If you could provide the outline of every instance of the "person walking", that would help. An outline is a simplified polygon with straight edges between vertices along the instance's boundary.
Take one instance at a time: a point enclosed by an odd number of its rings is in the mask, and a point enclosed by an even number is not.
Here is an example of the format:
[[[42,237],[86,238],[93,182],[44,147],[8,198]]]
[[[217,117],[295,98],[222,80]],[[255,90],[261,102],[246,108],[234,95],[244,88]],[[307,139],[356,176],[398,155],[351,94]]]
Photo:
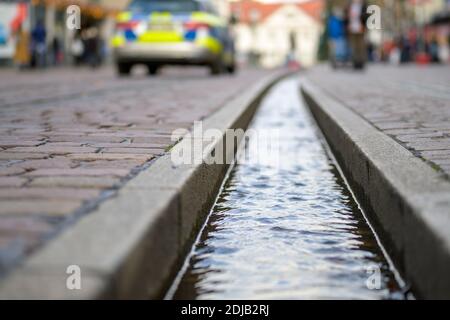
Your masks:
[[[18,31],[17,29],[16,38],[16,45],[14,57],[14,61],[15,63],[21,70],[29,66],[30,60],[30,43],[29,34],[24,29],[22,25],[20,25]]]
[[[62,53],[61,43],[60,39],[56,36],[55,36],[51,44],[51,48],[52,54],[51,53],[52,58],[52,62],[53,66],[59,66],[63,61],[63,51]]]
[[[347,14],[346,23],[348,36],[351,50],[352,61],[355,69],[364,69],[367,58],[367,50],[365,40],[366,24],[368,19],[367,6],[368,8],[366,1],[362,0],[352,0],[347,10]]]
[[[339,7],[335,5],[332,10],[327,23],[329,50],[329,56],[332,67],[336,68],[346,63],[348,58],[348,54],[346,37],[346,33],[344,19],[344,15],[343,10]]]
[[[80,66],[83,62],[83,58],[85,54],[85,48],[81,33],[77,32],[74,37],[71,43],[70,50],[71,55],[73,60],[74,66]]]
[[[32,32],[32,49],[34,66],[41,68],[46,66],[47,52],[46,38],[47,34],[45,27],[42,21],[39,21],[34,28]]]
[[[85,38],[85,47],[86,61],[91,68],[97,68],[100,64],[100,43],[99,30],[96,26],[92,26],[86,30],[84,34]]]

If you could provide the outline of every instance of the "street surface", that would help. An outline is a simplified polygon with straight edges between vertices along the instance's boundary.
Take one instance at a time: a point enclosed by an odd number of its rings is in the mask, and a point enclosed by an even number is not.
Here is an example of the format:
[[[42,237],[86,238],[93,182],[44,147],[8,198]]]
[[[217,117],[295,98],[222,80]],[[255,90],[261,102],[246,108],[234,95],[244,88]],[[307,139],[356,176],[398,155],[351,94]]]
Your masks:
[[[450,171],[450,67],[441,65],[424,67],[410,66],[401,67],[381,66],[373,66],[363,73],[357,73],[350,71],[331,72],[327,65],[316,68],[307,75],[310,80],[374,125],[377,128],[394,139],[417,156],[422,158],[434,168],[443,172],[448,176]]]
[[[171,132],[178,128],[190,128],[193,122],[209,115],[263,76],[268,75],[267,71],[249,70],[241,71],[235,76],[209,77],[206,69],[166,69],[157,77],[148,77],[143,74],[137,74],[131,78],[118,78],[112,69],[105,68],[93,71],[88,69],[55,69],[47,71],[19,73],[13,70],[1,70],[0,78],[0,273],[37,247],[50,237],[75,222],[81,216],[88,213],[101,201],[113,195],[115,190],[132,177],[151,160],[163,153],[171,144]]]
[[[167,68],[157,77],[149,77],[139,72],[130,78],[118,78],[112,69],[106,68],[93,71],[89,69],[54,69],[46,71],[19,73],[13,70],[1,70],[0,78],[0,274],[8,270],[28,254],[62,231],[72,226],[79,218],[95,209],[99,203],[110,197],[125,183],[172,145],[171,134],[176,128],[190,128],[194,121],[203,119],[270,72],[259,70],[243,70],[235,76],[209,77],[206,69],[186,68]],[[450,67],[404,67],[372,66],[364,74],[342,69],[333,73],[327,66],[319,66],[304,75],[413,153],[447,176],[450,172],[450,92],[447,87],[450,82]]]

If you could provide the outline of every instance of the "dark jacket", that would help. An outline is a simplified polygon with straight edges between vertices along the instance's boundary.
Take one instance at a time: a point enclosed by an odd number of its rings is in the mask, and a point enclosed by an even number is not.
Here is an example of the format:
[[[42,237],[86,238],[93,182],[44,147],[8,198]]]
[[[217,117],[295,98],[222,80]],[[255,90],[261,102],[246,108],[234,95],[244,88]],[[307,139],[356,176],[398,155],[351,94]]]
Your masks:
[[[367,22],[370,16],[367,12],[368,6],[367,2],[365,1],[363,1],[362,5],[362,9],[360,19],[361,23],[363,27],[363,31],[365,32],[367,24]],[[349,28],[350,20],[350,16],[351,4],[348,6],[347,7],[345,13],[345,21],[344,19],[346,31],[348,32]]]

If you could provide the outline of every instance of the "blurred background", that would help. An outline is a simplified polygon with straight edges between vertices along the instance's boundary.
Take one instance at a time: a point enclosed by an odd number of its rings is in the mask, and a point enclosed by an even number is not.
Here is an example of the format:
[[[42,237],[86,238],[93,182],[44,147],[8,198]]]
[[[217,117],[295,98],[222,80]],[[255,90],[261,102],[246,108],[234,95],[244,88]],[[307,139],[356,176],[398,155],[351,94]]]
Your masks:
[[[0,1],[0,66],[7,67],[16,66],[23,69],[32,68],[38,65],[48,67],[93,65],[108,64],[111,60],[111,39],[114,34],[116,16],[127,7],[129,0],[34,0],[30,1]],[[288,64],[309,67],[320,61],[328,60],[335,53],[330,50],[330,27],[333,28],[332,18],[345,19],[345,14],[349,1],[343,0],[326,1],[322,0],[259,0],[212,0],[223,17],[234,19],[233,28],[238,65],[252,65],[267,68],[274,68]],[[366,35],[367,57],[370,62],[387,62],[392,64],[409,63],[449,63],[450,0],[373,0],[366,3],[379,5],[382,9],[382,30],[368,30]],[[66,8],[74,3],[81,8],[81,30],[69,30],[66,26]],[[43,42],[42,51],[46,53],[36,58],[31,49],[30,41]]]

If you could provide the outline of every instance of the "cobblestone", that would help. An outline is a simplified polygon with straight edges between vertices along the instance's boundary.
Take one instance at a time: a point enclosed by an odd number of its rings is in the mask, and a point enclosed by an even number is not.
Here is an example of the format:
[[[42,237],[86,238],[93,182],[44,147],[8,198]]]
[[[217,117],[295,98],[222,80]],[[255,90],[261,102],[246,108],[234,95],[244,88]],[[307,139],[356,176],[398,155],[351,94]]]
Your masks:
[[[7,215],[26,215],[30,214],[39,215],[46,215],[51,216],[66,215],[71,213],[79,207],[82,201],[72,200],[56,200],[48,199],[40,200],[42,199],[25,200],[21,199],[19,200],[6,200],[2,201],[2,205],[0,207],[0,215],[6,214]]]
[[[56,188],[0,188],[0,199],[49,199],[80,200],[87,200],[95,197],[100,194],[100,190],[96,189]]]
[[[310,80],[356,112],[380,130],[393,138],[410,151],[442,170],[446,175],[450,175],[450,166],[445,161],[450,160],[450,89],[448,85],[450,81],[450,66],[433,66],[420,68],[415,66],[409,66],[400,68],[387,66],[371,66],[365,73],[358,73],[347,71],[332,72],[326,66],[320,66],[309,72],[308,76]]]
[[[116,177],[105,176],[99,177],[80,177],[60,176],[55,177],[37,177],[27,184],[27,187],[47,187],[78,188],[97,188],[102,189],[111,188],[118,185],[120,181],[120,179]]]
[[[20,73],[10,70],[1,70],[0,75],[0,269],[5,265],[2,257],[10,257],[9,251],[19,241],[24,252],[28,253],[41,245],[48,234],[54,234],[86,204],[101,201],[105,196],[109,196],[146,163],[164,153],[172,143],[171,134],[174,129],[191,127],[194,121],[200,120],[214,112],[229,100],[243,92],[247,86],[268,73],[267,71],[246,70],[233,77],[225,76],[210,78],[204,70],[187,68],[164,69],[159,77],[135,76],[129,79],[117,78],[112,69],[105,68],[96,71],[67,69],[63,68],[44,72]]]
[[[1,177],[0,180],[0,187],[20,187],[22,186],[26,183],[27,179],[20,177],[15,177],[8,176],[4,177]]]

